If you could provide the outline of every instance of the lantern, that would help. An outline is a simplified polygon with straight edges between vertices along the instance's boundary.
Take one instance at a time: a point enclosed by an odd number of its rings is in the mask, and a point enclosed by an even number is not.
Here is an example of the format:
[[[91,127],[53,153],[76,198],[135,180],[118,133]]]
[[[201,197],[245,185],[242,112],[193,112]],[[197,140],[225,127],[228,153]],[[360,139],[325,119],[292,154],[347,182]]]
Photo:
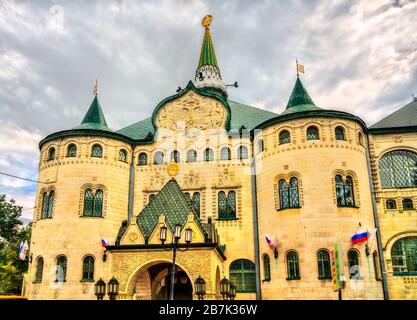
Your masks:
[[[94,287],[95,295],[97,296],[97,300],[103,300],[104,294],[105,296],[106,288],[106,283],[100,278],[96,283]]]
[[[234,283],[230,283],[230,289],[229,296],[230,300],[234,300],[234,299],[236,296],[236,287]]]
[[[162,226],[160,229],[160,239],[163,244],[166,240],[167,234],[167,228],[166,226]]]
[[[220,292],[222,295],[224,300],[227,299],[228,296],[230,291],[230,284],[229,280],[225,277],[220,281]]]
[[[185,231],[185,241],[188,245],[192,240],[192,230],[191,228],[187,228]]]
[[[175,227],[174,238],[177,240],[179,240],[181,236],[181,226],[180,224],[176,224]]]
[[[194,284],[195,284],[195,293],[198,297],[199,300],[203,300],[203,298],[206,292],[206,284],[204,279],[203,279],[200,274],[199,276],[196,280]]]
[[[110,300],[116,300],[116,296],[118,295],[119,289],[119,283],[117,279],[113,276],[111,280],[108,283],[108,294],[110,298]]]

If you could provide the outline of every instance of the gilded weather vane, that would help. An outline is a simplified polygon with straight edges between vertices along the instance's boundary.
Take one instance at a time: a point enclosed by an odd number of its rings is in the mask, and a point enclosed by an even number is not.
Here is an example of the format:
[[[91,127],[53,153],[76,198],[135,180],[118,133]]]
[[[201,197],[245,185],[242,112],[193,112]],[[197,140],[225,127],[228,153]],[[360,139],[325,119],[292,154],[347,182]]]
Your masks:
[[[93,89],[93,93],[96,97],[98,94],[98,79],[96,79],[96,81],[95,85]]]

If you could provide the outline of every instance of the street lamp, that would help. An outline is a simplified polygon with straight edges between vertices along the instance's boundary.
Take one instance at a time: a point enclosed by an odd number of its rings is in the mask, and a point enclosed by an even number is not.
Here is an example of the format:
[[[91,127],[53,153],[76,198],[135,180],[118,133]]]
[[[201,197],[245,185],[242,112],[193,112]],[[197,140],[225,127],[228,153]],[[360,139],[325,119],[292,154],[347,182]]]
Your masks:
[[[167,227],[163,225],[160,229],[160,239],[163,246],[164,250],[173,250],[173,260],[171,269],[170,290],[169,300],[174,300],[174,288],[175,276],[175,272],[176,250],[183,251],[188,250],[188,246],[192,240],[192,229],[188,227],[185,231],[185,240],[187,247],[181,250],[179,246],[179,240],[181,237],[181,231],[182,227],[180,224],[176,224],[174,230],[174,234],[173,239],[172,246],[166,247],[164,246],[167,236]]]
[[[206,284],[204,279],[203,279],[200,274],[199,276],[196,280],[194,284],[195,284],[195,292],[198,297],[199,300],[203,300],[206,292]]]
[[[236,288],[235,284],[231,282],[230,285],[230,289],[229,296],[230,300],[234,300],[236,296]]]
[[[111,280],[108,283],[108,293],[110,300],[116,300],[116,296],[118,295],[119,289],[119,281],[113,276]]]
[[[103,298],[106,292],[106,283],[100,278],[96,283],[94,287],[95,295],[97,296],[97,300],[103,300]]]
[[[220,292],[222,295],[224,300],[226,300],[229,294],[230,290],[230,281],[225,277],[221,280],[220,285]]]

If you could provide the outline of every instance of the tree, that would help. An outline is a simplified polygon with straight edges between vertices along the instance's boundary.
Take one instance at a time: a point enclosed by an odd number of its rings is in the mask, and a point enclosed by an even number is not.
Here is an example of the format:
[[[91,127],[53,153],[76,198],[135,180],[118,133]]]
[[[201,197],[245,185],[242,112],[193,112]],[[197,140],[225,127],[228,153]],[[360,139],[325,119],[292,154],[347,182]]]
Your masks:
[[[21,286],[23,279],[23,275],[27,270],[28,264],[27,260],[21,261],[18,256],[19,246],[21,242],[26,240],[30,243],[31,228],[32,224],[22,228],[22,223],[19,219],[22,211],[22,207],[17,205],[13,199],[9,201],[6,200],[6,195],[2,194],[0,197],[0,294],[9,293],[20,294]]]

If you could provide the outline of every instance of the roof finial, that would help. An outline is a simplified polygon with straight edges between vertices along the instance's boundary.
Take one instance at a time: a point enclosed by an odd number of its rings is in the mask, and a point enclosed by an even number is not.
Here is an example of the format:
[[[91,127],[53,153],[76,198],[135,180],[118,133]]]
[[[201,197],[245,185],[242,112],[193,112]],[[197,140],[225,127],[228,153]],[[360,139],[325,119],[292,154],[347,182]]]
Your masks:
[[[213,20],[213,17],[210,15],[206,15],[203,19],[201,23],[204,28],[209,28],[209,27],[211,24]]]
[[[96,79],[96,81],[93,91],[93,93],[96,97],[98,94],[98,79]]]
[[[297,77],[299,76],[299,72],[304,73],[304,66],[298,63],[298,59],[296,59],[296,65]]]

